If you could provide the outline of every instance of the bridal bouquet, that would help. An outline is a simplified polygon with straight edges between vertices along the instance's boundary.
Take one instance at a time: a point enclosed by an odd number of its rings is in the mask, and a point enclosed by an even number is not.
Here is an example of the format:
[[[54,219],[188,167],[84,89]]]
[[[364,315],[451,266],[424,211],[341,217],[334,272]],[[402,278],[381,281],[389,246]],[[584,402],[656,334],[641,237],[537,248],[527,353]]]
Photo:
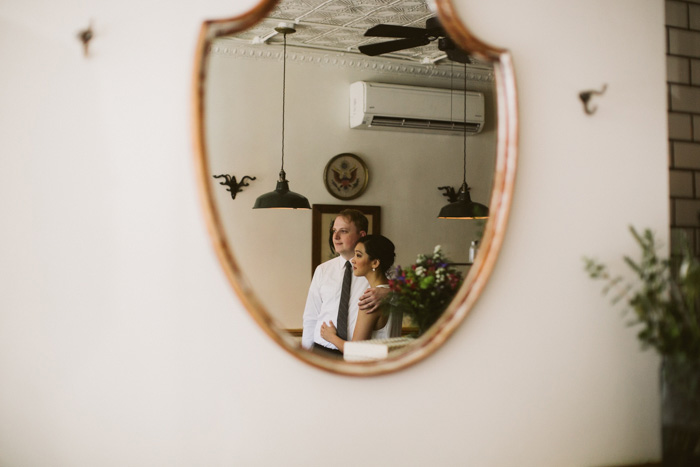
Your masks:
[[[416,263],[406,268],[396,266],[394,278],[389,281],[391,292],[389,299],[392,306],[401,311],[418,327],[420,335],[437,321],[453,298],[463,281],[462,273],[452,266],[438,244],[431,255],[418,255]]]

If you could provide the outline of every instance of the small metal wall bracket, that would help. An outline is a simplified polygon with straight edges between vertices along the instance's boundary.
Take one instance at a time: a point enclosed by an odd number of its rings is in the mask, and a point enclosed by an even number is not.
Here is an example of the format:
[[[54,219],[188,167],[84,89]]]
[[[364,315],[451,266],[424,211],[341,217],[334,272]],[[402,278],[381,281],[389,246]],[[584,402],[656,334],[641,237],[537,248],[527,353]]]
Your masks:
[[[87,58],[89,54],[89,45],[90,41],[94,38],[94,33],[92,27],[92,21],[90,21],[88,28],[83,30],[79,31],[77,35],[78,39],[82,42],[84,55]]]
[[[589,115],[593,115],[596,111],[597,107],[590,107],[590,101],[593,95],[601,95],[605,92],[607,88],[607,84],[604,84],[600,91],[592,90],[583,91],[579,93],[579,97],[582,101],[585,113]]]
[[[256,177],[244,176],[243,177],[240,182],[237,182],[236,177],[225,174],[219,175],[213,175],[213,178],[225,178],[225,181],[218,182],[220,185],[227,186],[227,189],[231,194],[232,199],[235,199],[237,193],[242,191],[242,187],[249,186],[249,183],[246,182],[246,179],[252,180],[256,180]]]
[[[441,186],[443,187],[438,187],[439,190],[445,190],[445,192],[441,194],[448,198],[449,203],[453,203],[457,201],[459,195],[459,191],[450,186]]]
[[[437,190],[445,190],[442,196],[446,197],[449,202],[452,203],[459,201],[459,196],[462,192],[462,186],[455,190],[452,186],[439,186]],[[466,190],[468,191],[472,189],[467,186]]]

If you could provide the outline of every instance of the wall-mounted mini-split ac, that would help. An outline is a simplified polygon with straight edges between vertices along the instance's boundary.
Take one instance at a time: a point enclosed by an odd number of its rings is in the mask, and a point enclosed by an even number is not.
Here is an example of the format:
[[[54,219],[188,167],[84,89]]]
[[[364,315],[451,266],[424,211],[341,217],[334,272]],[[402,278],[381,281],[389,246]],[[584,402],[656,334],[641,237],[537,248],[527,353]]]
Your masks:
[[[447,134],[464,134],[465,130],[468,135],[479,133],[482,129],[484,122],[484,97],[482,93],[466,91],[358,81],[350,85],[350,127],[357,129],[393,130]],[[465,115],[465,97],[466,99],[466,118]]]

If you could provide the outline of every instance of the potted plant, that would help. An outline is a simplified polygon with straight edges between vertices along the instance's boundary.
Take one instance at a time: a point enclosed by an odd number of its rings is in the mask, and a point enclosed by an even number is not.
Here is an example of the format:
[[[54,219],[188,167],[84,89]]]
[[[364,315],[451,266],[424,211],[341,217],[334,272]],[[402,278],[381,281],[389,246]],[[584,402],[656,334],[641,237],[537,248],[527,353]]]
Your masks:
[[[630,231],[641,249],[641,258],[637,261],[625,255],[623,260],[632,270],[633,280],[625,279],[618,275],[613,276],[606,265],[590,258],[584,258],[586,270],[591,278],[606,282],[603,292],[612,295],[613,304],[624,300],[628,312],[632,312],[633,318],[630,324],[639,327],[638,337],[644,348],[652,347],[661,355],[662,437],[664,465],[679,466],[700,466],[700,261],[693,255],[686,239],[682,238],[679,258],[661,258],[657,253],[659,247],[652,232],[648,229],[641,234],[631,226]]]
[[[453,298],[463,281],[462,273],[453,266],[443,253],[440,244],[434,248],[432,255],[419,254],[415,264],[405,268],[397,265],[393,278],[389,280],[391,292],[387,298],[392,308],[401,311],[404,316],[408,316],[418,329],[420,336],[432,326],[442,314]]]

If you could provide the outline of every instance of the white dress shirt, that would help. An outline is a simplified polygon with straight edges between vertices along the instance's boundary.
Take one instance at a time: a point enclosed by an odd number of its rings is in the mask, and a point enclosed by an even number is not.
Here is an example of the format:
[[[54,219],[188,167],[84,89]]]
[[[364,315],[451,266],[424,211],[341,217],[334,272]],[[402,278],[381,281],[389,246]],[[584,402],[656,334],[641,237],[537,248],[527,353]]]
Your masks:
[[[314,343],[333,349],[337,349],[334,345],[322,338],[320,334],[321,323],[331,321],[337,327],[337,317],[346,260],[340,256],[319,265],[315,270],[309,290],[303,316],[303,323],[302,346],[308,349],[312,348]],[[348,315],[348,329],[347,340],[351,340],[357,320],[358,304],[360,298],[369,285],[365,277],[357,277],[353,274],[352,279]]]

